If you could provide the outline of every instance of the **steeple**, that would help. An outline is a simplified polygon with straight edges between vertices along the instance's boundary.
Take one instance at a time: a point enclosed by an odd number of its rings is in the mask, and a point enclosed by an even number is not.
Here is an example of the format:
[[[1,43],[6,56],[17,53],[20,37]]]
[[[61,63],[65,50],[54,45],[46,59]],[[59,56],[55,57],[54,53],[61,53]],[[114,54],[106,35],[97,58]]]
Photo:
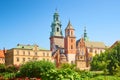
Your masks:
[[[71,24],[70,19],[66,28],[67,29],[74,29]]]
[[[74,32],[75,31],[72,25],[71,24],[70,19],[68,23],[68,24],[65,30],[65,36],[69,36],[72,37],[70,36],[75,37]]]
[[[71,63],[75,63],[76,47],[76,43],[75,30],[71,24],[70,21],[69,21],[67,26],[65,30],[65,34],[64,43],[65,54],[67,55],[68,62]]]
[[[88,41],[87,32],[86,31],[86,27],[84,27],[84,41]]]
[[[55,36],[63,37],[61,36],[63,36],[62,33],[61,25],[62,27],[60,20],[59,19],[59,15],[57,9],[56,10],[53,16],[53,21],[51,25],[52,30],[50,34],[50,37]]]

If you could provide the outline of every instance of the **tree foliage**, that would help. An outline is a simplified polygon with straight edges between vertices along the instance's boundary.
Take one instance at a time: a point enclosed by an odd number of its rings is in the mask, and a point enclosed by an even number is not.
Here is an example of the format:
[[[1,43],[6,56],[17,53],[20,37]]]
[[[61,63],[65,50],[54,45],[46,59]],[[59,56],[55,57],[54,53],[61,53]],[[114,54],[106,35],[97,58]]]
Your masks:
[[[5,65],[4,64],[0,64],[0,73],[6,72],[5,71]]]
[[[45,80],[80,80],[80,75],[76,72],[75,71],[70,69],[71,68],[67,68],[65,69],[53,69],[47,72],[44,72],[42,75],[42,79]]]
[[[115,75],[119,73],[120,73],[120,43],[119,43],[114,46],[115,47],[110,48],[103,53],[99,54],[101,55],[95,55],[97,56],[93,57],[93,59],[91,63],[91,70],[101,70],[108,71],[110,74]]]
[[[29,78],[37,77],[41,77],[41,74],[45,72],[49,72],[48,71],[55,68],[55,65],[51,62],[43,60],[39,61],[31,61],[26,63],[21,66],[20,70],[21,71],[17,73],[17,76],[20,77],[31,77]]]

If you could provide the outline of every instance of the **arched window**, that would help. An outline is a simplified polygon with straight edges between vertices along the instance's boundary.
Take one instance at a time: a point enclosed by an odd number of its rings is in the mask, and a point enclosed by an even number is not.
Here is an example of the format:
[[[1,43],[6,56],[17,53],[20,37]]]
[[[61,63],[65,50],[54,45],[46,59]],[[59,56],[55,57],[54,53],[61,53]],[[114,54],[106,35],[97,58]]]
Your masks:
[[[57,28],[57,32],[59,32],[59,28]]]

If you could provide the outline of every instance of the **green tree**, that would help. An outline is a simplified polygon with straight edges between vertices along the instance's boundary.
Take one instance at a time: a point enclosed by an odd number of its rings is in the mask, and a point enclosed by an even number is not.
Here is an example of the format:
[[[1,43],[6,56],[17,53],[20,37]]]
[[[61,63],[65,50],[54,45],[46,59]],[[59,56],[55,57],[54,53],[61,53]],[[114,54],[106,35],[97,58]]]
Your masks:
[[[105,72],[109,72],[109,74],[116,75],[120,76],[118,75],[120,72],[120,43],[119,43],[114,46],[115,47],[110,48],[103,53],[99,54],[101,55],[95,55],[97,56],[93,57],[93,59],[91,63],[91,70],[104,70]]]
[[[5,71],[5,65],[4,64],[0,64],[0,73],[6,72]]]
[[[107,59],[107,54],[109,53],[106,52],[104,53],[102,53],[99,55],[94,56],[92,62],[90,63],[91,67],[91,71],[92,70],[100,71],[106,69],[107,63],[108,62]]]
[[[75,64],[63,63],[60,67],[61,69],[65,69],[69,68],[73,70],[75,70],[76,65]]]
[[[120,71],[118,71],[120,66],[120,43],[118,43],[118,44],[111,49],[110,48],[109,54],[107,58],[108,61],[109,59],[109,65],[108,63],[107,68],[110,74],[115,74]],[[117,68],[118,70],[116,71]]]
[[[79,74],[73,70],[69,69],[71,68],[68,68],[64,69],[53,69],[49,71],[42,74],[42,79],[45,80],[80,80],[81,79]]]
[[[18,69],[15,65],[9,65],[11,66],[6,66],[5,68],[5,72],[11,73],[15,73],[19,70]]]
[[[44,72],[48,72],[50,70],[55,68],[55,65],[51,62],[43,60],[39,61],[31,61],[24,64],[20,67],[20,72],[17,73],[17,76],[20,77],[20,76],[23,77],[31,77],[29,78],[37,77],[41,77],[41,76]]]

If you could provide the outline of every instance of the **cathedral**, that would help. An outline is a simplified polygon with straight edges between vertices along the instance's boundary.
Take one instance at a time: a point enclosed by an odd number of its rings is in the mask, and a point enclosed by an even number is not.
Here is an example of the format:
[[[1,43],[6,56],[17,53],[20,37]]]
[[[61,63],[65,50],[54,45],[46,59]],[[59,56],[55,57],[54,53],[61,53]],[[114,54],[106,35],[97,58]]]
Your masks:
[[[56,11],[53,16],[53,21],[51,25],[50,40],[50,49],[52,52],[52,56],[57,67],[59,67],[61,64],[66,63],[75,64],[77,68],[82,69],[80,70],[85,70],[90,68],[90,61],[91,61],[93,56],[97,54],[99,54],[105,51],[106,46],[105,45],[103,42],[99,42],[89,41],[87,36],[86,27],[84,30],[84,36],[82,37],[78,40],[76,40],[75,31],[75,30],[70,21],[68,21],[68,24],[66,28],[65,29],[65,36],[63,35],[61,27],[62,27],[62,25],[60,21],[58,12]]]

